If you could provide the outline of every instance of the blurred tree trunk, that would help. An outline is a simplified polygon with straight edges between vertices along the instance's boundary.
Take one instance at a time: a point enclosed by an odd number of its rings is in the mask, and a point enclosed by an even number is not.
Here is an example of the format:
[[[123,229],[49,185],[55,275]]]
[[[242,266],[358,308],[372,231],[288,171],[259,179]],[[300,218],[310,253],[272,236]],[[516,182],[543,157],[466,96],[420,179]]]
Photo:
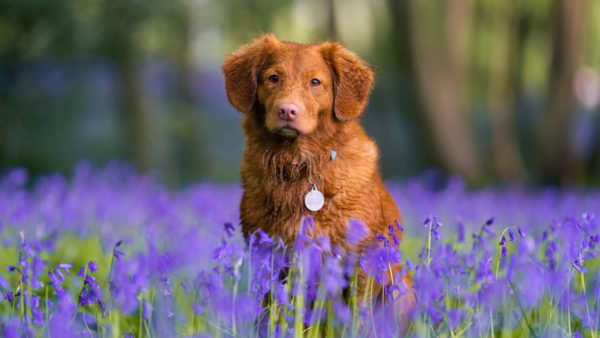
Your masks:
[[[472,17],[472,5],[470,0],[455,0],[442,3],[412,0],[408,0],[406,4],[409,10],[408,20],[411,33],[412,57],[415,63],[417,79],[424,112],[431,128],[434,141],[443,164],[447,170],[461,174],[471,181],[478,180],[480,173],[479,161],[468,119],[466,109],[464,87],[467,77],[469,31]]]
[[[177,162],[182,163],[187,167],[182,169],[184,169],[184,179],[197,178],[202,174],[203,166],[207,160],[202,145],[201,134],[198,127],[199,122],[196,113],[192,83],[194,75],[193,58],[193,54],[191,46],[192,37],[191,28],[191,19],[188,12],[181,12],[177,14],[177,31],[179,35],[175,52],[176,77],[177,107],[176,115],[180,121],[174,124],[181,126],[181,132],[178,133],[180,144],[178,144],[182,157]],[[174,173],[175,170],[168,170]]]
[[[523,174],[523,164],[517,141],[515,114],[515,98],[518,85],[517,62],[519,44],[518,33],[517,2],[505,0],[492,2],[491,15],[491,27],[495,42],[491,44],[490,59],[490,84],[489,88],[490,112],[490,118],[492,130],[492,143],[493,163],[497,176],[502,180],[507,181],[522,178]]]
[[[421,160],[429,166],[432,164],[439,167],[443,166],[438,156],[436,156],[435,146],[429,141],[434,137],[431,128],[427,128],[428,120],[425,116],[423,104],[419,98],[419,82],[417,78],[416,66],[413,57],[412,47],[414,43],[412,40],[414,36],[411,25],[409,22],[410,14],[410,7],[407,0],[394,0],[391,4],[393,23],[393,28],[391,40],[395,59],[395,65],[399,67],[400,79],[406,82],[398,84],[407,86],[408,93],[406,97],[407,113],[413,121],[414,126],[417,130],[415,134],[416,139],[415,143],[419,144],[420,150]],[[385,43],[389,43],[387,39]]]
[[[543,183],[561,183],[565,178],[574,179],[577,164],[569,152],[569,119],[574,108],[573,103],[573,79],[583,48],[584,28],[585,0],[555,0],[553,10],[553,25],[555,29],[553,37],[553,52],[550,73],[550,84],[546,104],[546,114],[542,122],[540,139],[541,157],[541,166],[540,171]]]
[[[122,89],[120,105],[121,114],[124,121],[124,139],[127,155],[134,160],[139,170],[145,170],[151,167],[154,156],[158,151],[154,145],[157,135],[151,135],[151,118],[149,114],[146,99],[143,93],[143,88],[140,82],[140,52],[136,35],[141,24],[150,14],[150,4],[133,0],[105,0],[99,9],[98,23],[101,30],[97,47],[101,51],[114,61],[122,82]]]
[[[327,35],[328,39],[335,41],[338,37],[336,22],[336,17],[335,0],[327,0],[326,2],[328,18],[327,23]]]
[[[152,144],[149,125],[150,123],[141,86],[139,82],[139,70],[134,60],[125,59],[117,60],[118,68],[123,80],[123,96],[122,107],[126,123],[126,129],[129,135],[126,139],[129,139],[129,151],[135,162],[140,170],[146,170],[150,168],[151,162],[150,144]]]

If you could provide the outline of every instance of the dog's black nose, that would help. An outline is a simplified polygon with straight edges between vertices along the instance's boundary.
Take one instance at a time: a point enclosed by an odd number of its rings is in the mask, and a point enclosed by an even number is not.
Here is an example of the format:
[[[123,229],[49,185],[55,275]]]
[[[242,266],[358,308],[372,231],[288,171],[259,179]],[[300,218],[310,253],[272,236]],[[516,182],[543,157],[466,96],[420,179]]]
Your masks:
[[[299,109],[297,105],[289,103],[283,103],[278,106],[278,111],[279,117],[281,120],[288,121],[294,121],[299,113]]]

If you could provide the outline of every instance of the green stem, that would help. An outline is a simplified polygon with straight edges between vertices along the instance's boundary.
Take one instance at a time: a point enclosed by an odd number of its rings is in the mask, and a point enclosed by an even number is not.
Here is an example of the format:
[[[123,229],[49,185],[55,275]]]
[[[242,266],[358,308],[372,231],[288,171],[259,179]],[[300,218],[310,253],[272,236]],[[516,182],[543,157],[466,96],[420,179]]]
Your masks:
[[[47,337],[51,337],[49,326],[49,316],[48,297],[49,288],[50,287],[46,286],[45,291],[45,300],[46,300],[44,305],[45,309],[46,321]]]
[[[509,281],[509,283],[513,292],[515,296],[515,300],[520,310],[522,316],[533,338],[534,337],[538,337],[530,324],[523,307],[519,300],[518,293],[512,281]]]
[[[143,298],[141,294],[138,295],[139,303],[139,317],[138,332],[139,338],[143,338],[143,329],[142,325],[143,321],[142,322],[143,302]]]
[[[432,220],[430,220],[428,230],[429,228],[428,235],[428,241],[427,246],[428,250],[427,255],[427,264],[428,268],[430,266],[431,258],[431,232]]]
[[[570,293],[570,277],[568,278],[567,295],[567,310],[568,327],[569,337],[572,337],[571,321],[570,308],[570,301],[569,297]]]
[[[295,298],[295,308],[296,312],[294,320],[294,337],[298,338],[302,338],[304,334],[304,327],[303,323],[304,309],[305,305],[304,302],[304,292],[302,260],[300,258],[298,266],[298,276],[296,282],[299,283],[299,286],[297,294]]]
[[[375,325],[373,309],[373,296],[374,278],[372,277],[370,277],[370,284],[369,291],[370,297],[368,302],[369,304],[370,311],[371,321],[373,328],[373,334],[376,338],[377,336],[376,329]]]
[[[270,307],[269,316],[269,333],[268,331],[269,338],[276,330],[276,322],[277,324],[276,318],[278,317],[277,312],[277,304],[274,298],[273,291],[274,293],[274,287],[273,280],[275,276],[271,275],[270,288],[270,296],[269,309]],[[273,271],[274,265],[274,250],[272,250],[271,257],[271,272]]]
[[[588,305],[587,298],[586,289],[585,278],[583,273],[580,273],[584,296],[584,300],[586,307],[586,311],[588,319],[588,323],[589,321],[591,324],[591,319]],[[591,330],[591,334],[593,338],[596,338],[595,331],[596,330]]]
[[[357,310],[358,312],[357,306],[358,294],[357,289],[358,271],[355,271],[352,283],[350,288],[350,292],[352,293],[351,299],[352,309],[352,336],[356,338],[358,331],[358,321],[356,320]]]
[[[493,317],[491,309],[489,313],[490,315],[490,326],[491,338],[494,338],[494,324]]]

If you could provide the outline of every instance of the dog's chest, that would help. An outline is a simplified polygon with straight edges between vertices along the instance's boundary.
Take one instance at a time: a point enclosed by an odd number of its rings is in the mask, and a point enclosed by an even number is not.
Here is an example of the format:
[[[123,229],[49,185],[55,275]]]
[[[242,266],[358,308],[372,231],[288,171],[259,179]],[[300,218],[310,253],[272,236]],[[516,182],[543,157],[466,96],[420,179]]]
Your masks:
[[[318,183],[311,184],[308,180],[303,179],[295,182],[287,182],[280,180],[263,180],[256,185],[244,183],[245,190],[242,200],[241,210],[242,226],[245,233],[250,233],[260,228],[273,237],[280,237],[287,243],[293,243],[303,226],[310,236],[329,236],[333,243],[337,239],[343,237],[342,230],[345,217],[336,206],[334,197],[324,180]],[[322,192],[322,207],[312,212],[306,204],[306,196],[316,191]],[[309,202],[309,206],[315,206],[310,204],[316,202]]]

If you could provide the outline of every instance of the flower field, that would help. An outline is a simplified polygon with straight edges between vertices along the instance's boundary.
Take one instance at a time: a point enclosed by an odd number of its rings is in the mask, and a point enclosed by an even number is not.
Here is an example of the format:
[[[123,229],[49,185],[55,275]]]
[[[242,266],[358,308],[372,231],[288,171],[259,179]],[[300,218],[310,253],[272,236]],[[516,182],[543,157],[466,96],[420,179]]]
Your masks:
[[[0,335],[4,337],[68,336],[153,337],[189,336],[246,337],[328,336],[332,337],[397,336],[401,330],[393,299],[398,294],[408,292],[400,277],[411,274],[417,302],[409,326],[404,329],[408,336],[571,336],[600,337],[600,271],[598,267],[600,248],[600,190],[527,189],[519,186],[470,190],[459,179],[442,180],[432,172],[412,180],[387,184],[404,217],[402,224],[391,224],[387,234],[378,234],[381,245],[359,258],[331,245],[326,238],[311,238],[312,219],[306,217],[296,243],[286,246],[278,239],[259,232],[244,240],[239,230],[238,209],[241,191],[238,184],[201,183],[177,190],[169,189],[153,176],[139,174],[126,165],[114,163],[100,169],[81,162],[70,179],[54,174],[31,179],[23,169],[9,170],[0,177]],[[355,290],[357,268],[368,272],[367,289],[386,278],[391,265],[400,262],[405,269],[391,278],[394,282],[381,290],[376,305],[358,296]],[[348,242],[359,242],[366,232],[358,220],[348,224]],[[402,244],[396,235],[404,229]]]

